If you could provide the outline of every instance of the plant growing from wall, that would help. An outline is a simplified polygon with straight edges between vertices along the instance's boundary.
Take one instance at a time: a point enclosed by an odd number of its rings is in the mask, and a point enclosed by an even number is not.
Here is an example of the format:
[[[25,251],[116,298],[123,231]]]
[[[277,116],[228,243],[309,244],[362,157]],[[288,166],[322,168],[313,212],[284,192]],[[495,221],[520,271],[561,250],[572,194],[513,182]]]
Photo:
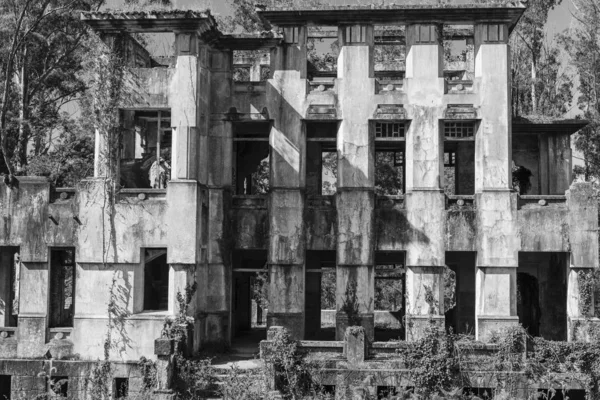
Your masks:
[[[346,290],[343,301],[340,311],[344,312],[348,319],[348,326],[361,326],[361,321],[359,315],[359,307],[357,293],[357,282],[354,280],[350,280],[347,284]]]
[[[578,300],[580,313],[584,316],[588,317],[593,315],[593,299],[595,287],[595,279],[593,272],[588,270],[581,270],[577,272],[577,276],[579,291],[579,296]]]

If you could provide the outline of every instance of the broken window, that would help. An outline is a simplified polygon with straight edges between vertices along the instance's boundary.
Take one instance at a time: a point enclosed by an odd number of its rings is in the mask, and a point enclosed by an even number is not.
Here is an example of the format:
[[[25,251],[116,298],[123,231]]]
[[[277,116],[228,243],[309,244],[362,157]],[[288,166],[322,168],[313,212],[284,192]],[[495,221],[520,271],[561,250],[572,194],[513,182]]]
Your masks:
[[[404,26],[375,26],[374,41],[374,68],[376,76],[396,76],[400,78],[404,77],[406,54],[406,38]]]
[[[167,249],[155,249],[147,248],[143,250],[144,280],[144,304],[143,309],[146,311],[164,311],[168,310],[169,288],[169,266],[167,263]]]
[[[165,189],[171,176],[171,155],[172,139],[171,116],[170,111],[124,111],[123,116],[125,130],[122,137],[121,154],[121,186],[128,188],[146,188]]]
[[[50,256],[50,309],[49,328],[69,327],[73,327],[74,307],[76,275],[75,252],[75,248],[57,248],[51,249]]]
[[[308,27],[307,44],[307,71],[309,80],[316,78],[337,78],[337,61],[339,54],[338,28],[330,26],[312,26]]]
[[[233,53],[233,82],[256,82],[268,80],[270,73],[270,54],[263,51],[241,50],[235,50]]]
[[[19,287],[20,270],[19,247],[0,247],[0,326],[9,327],[16,327],[18,322],[19,306]]]
[[[447,80],[470,81],[474,80],[474,30],[472,25],[445,25],[443,31],[444,69],[444,75]]]
[[[444,166],[444,190],[447,195],[473,195],[475,182],[475,139],[476,125],[475,121],[459,121],[447,120],[442,123],[444,135],[444,156],[443,160]]]
[[[372,123],[375,139],[375,191],[377,195],[400,195],[404,193],[405,189],[405,132],[407,127],[404,121],[375,121]]]
[[[270,124],[262,122],[249,122],[234,125],[234,147],[235,161],[234,170],[235,194],[240,195],[263,195],[269,193],[270,167],[270,151],[269,140]]]
[[[336,193],[337,175],[337,156],[336,141],[338,126],[338,122],[311,122],[306,124],[307,136],[307,165],[306,169],[307,179],[307,188],[308,194],[315,195],[332,195]]]

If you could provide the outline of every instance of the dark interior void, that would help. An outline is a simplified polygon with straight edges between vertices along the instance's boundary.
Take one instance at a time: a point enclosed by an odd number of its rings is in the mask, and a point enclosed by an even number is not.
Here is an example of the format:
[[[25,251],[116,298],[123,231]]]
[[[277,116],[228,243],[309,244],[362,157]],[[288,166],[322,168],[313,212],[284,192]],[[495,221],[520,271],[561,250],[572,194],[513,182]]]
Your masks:
[[[375,341],[404,340],[405,336],[406,290],[406,285],[405,252],[375,252],[375,285],[374,298],[375,320]]]
[[[475,182],[475,144],[473,140],[466,140],[462,141],[444,141],[444,190],[447,195],[473,195]]]
[[[544,400],[583,400],[587,399],[585,390],[575,389],[568,390],[558,389],[538,389],[538,395],[537,399]]]
[[[130,188],[152,188],[165,189],[170,178],[171,172],[171,160],[172,132],[170,111],[123,111],[123,133],[121,141],[120,168],[120,182],[123,187]]]
[[[114,397],[117,400],[121,399],[125,399],[128,397],[129,389],[129,379],[127,378],[115,378],[114,381],[114,385],[113,389]]]
[[[241,336],[249,334],[253,330],[260,329],[264,330],[266,323],[268,291],[268,281],[267,252],[264,250],[239,250],[233,252],[233,269],[232,308],[233,336]]]
[[[3,400],[10,400],[11,398],[11,376],[9,375],[0,375],[0,399]]]
[[[463,396],[469,399],[474,399],[476,398],[484,400],[489,400],[493,399],[494,395],[494,391],[490,388],[474,387],[464,387],[463,390]]]
[[[446,264],[454,274],[445,274],[446,277],[453,275],[453,279],[446,279],[445,284],[445,315],[446,327],[456,333],[474,335],[475,331],[475,300],[476,284],[475,280],[476,276],[476,252],[446,252]]]
[[[56,248],[50,250],[50,294],[49,327],[73,327],[75,283],[76,274],[75,267],[75,248]]]
[[[515,173],[521,172],[521,187],[517,188],[521,194],[534,195],[563,195],[571,184],[572,174],[570,139],[569,134],[555,133],[548,133],[530,134],[520,133],[514,135],[512,142],[513,182],[517,183]]]
[[[48,386],[50,389],[51,398],[68,398],[68,385],[69,381],[67,376],[53,376],[48,378],[49,382]]]
[[[234,172],[235,194],[240,195],[255,195],[266,194],[269,190],[270,166],[270,149],[268,140],[270,129],[270,124],[262,122],[249,122],[234,125],[234,134],[235,138],[234,147]]]
[[[167,249],[144,249],[144,310],[151,311],[161,311],[168,310],[169,265],[167,263]]]
[[[567,340],[567,281],[568,253],[550,252],[519,252],[519,264],[517,272],[517,310],[519,321],[531,336],[540,336],[548,340]]]
[[[19,258],[19,247],[0,247],[0,298],[3,304],[3,308],[1,308],[0,322],[1,326],[10,327],[17,327],[19,309],[18,305],[19,293],[19,271],[20,267]]]
[[[402,195],[405,191],[405,141],[384,141],[376,140],[375,145],[375,191],[377,195]]]
[[[338,126],[338,122],[331,122],[313,123],[306,123],[307,142],[306,173],[307,195],[332,195],[336,193],[337,175],[337,158],[336,139]]]
[[[306,251],[306,280],[305,313],[305,338],[311,340],[335,340],[335,321],[336,299],[336,258],[335,251]]]

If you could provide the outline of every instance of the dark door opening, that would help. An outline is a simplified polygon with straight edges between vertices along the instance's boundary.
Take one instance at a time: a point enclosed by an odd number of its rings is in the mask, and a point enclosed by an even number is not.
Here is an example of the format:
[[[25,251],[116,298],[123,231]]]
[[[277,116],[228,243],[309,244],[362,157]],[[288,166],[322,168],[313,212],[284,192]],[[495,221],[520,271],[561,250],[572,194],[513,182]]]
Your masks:
[[[560,252],[519,252],[519,266],[517,272],[517,312],[520,322],[528,331],[529,335],[542,337],[548,340],[567,340],[567,285],[568,253]]]
[[[265,333],[268,309],[268,281],[267,252],[263,250],[240,250],[233,253],[233,279],[232,302],[233,338],[237,337],[257,335],[262,337]]]
[[[444,291],[445,313],[446,329],[451,330],[455,333],[474,335],[475,319],[475,306],[476,252],[446,252],[446,263],[449,269],[445,274]]]

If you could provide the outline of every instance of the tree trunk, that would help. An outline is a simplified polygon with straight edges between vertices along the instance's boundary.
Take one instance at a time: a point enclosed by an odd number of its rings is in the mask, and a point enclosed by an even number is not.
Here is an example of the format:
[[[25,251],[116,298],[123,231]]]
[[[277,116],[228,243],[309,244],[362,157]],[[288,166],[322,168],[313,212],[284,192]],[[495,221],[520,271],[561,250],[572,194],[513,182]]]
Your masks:
[[[20,107],[20,121],[18,139],[16,157],[16,170],[21,172],[27,163],[27,149],[30,133],[29,120],[29,105],[28,92],[29,80],[27,68],[27,46],[25,46],[23,52],[20,85],[21,96]]]
[[[534,56],[532,54],[531,71],[531,90],[532,114],[537,114],[537,102],[536,89],[537,69],[536,60]]]

